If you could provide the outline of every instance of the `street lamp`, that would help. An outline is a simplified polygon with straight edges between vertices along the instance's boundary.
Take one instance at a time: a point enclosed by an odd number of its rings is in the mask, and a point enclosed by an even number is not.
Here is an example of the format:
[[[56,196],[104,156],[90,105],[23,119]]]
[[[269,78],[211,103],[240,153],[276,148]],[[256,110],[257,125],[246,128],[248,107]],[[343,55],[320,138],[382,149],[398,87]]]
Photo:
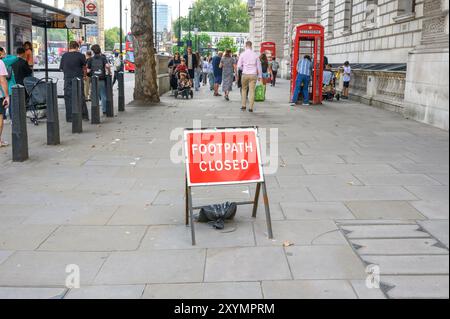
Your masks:
[[[125,10],[125,32],[127,36],[128,34],[128,8],[126,5],[124,12]]]
[[[189,39],[189,43],[188,47],[190,45],[192,48],[191,30],[191,12],[192,8],[190,5],[189,10],[189,36],[188,34]]]
[[[155,37],[154,44],[155,50],[158,51],[158,28],[157,19],[158,14],[157,9],[157,0],[155,0],[154,13],[154,23],[155,27],[154,36]]]
[[[119,56],[121,61],[123,61],[123,55],[122,57],[123,47],[123,19],[122,15],[123,13],[122,9],[123,7],[122,0],[120,0],[120,6],[119,4],[120,10],[120,51]]]

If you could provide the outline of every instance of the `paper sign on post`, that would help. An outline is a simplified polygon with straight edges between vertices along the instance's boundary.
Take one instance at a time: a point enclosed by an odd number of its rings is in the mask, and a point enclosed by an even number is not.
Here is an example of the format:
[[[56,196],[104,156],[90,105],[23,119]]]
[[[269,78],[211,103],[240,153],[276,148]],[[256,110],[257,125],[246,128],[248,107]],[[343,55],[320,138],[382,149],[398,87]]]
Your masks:
[[[230,184],[253,183],[259,183],[264,181],[264,176],[262,167],[258,131],[256,128],[246,128],[242,129],[189,130],[185,130],[185,148],[188,186],[226,185]]]

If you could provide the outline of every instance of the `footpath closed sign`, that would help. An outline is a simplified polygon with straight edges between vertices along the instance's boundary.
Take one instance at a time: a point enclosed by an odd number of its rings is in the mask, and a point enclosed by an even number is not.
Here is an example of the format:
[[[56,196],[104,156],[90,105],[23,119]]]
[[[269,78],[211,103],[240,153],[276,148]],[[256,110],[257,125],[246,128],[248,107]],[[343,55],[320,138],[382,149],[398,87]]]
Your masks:
[[[239,128],[235,129],[195,130],[185,130],[185,145],[187,180],[189,186],[225,185],[230,184],[253,183],[259,183],[264,182],[264,177],[261,160],[260,145],[258,135],[258,130],[255,128]]]

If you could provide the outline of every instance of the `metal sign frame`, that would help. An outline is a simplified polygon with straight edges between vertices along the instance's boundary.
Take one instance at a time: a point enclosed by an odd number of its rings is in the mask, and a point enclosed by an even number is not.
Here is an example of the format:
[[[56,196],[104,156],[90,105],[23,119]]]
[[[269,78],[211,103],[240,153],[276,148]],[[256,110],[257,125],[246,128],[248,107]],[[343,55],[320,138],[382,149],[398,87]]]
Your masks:
[[[264,171],[264,167],[261,160],[261,155],[259,137],[258,127],[241,127],[239,128],[188,129],[185,129],[184,134],[184,150],[186,167],[185,182],[185,220],[186,226],[191,226],[191,233],[192,245],[196,246],[194,211],[202,209],[202,207],[194,207],[193,204],[192,188],[196,187],[228,185],[245,185],[256,184],[256,188],[254,200],[250,201],[244,201],[235,203],[239,206],[253,205],[252,217],[256,218],[262,190],[263,196],[263,200],[265,208],[266,220],[269,240],[274,238],[273,233],[269,199],[268,194]],[[191,184],[189,176],[189,157],[187,135],[196,132],[202,133],[233,132],[238,132],[241,131],[254,131],[256,136],[258,161],[259,161],[261,179],[252,181],[234,182],[211,183]]]

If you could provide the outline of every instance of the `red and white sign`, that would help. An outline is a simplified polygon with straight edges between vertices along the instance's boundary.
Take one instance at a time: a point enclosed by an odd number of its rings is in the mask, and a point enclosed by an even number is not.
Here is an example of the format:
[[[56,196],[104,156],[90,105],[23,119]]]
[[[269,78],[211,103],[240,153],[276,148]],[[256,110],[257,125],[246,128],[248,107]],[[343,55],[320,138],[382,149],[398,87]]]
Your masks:
[[[184,136],[188,185],[193,186],[220,185],[250,183],[258,183],[264,181],[264,177],[263,172],[258,134],[258,130],[253,128],[248,129],[245,128],[241,129],[194,130],[186,130]]]
[[[88,17],[97,17],[98,15],[98,10],[96,1],[91,0],[89,1],[85,1],[85,15]]]

